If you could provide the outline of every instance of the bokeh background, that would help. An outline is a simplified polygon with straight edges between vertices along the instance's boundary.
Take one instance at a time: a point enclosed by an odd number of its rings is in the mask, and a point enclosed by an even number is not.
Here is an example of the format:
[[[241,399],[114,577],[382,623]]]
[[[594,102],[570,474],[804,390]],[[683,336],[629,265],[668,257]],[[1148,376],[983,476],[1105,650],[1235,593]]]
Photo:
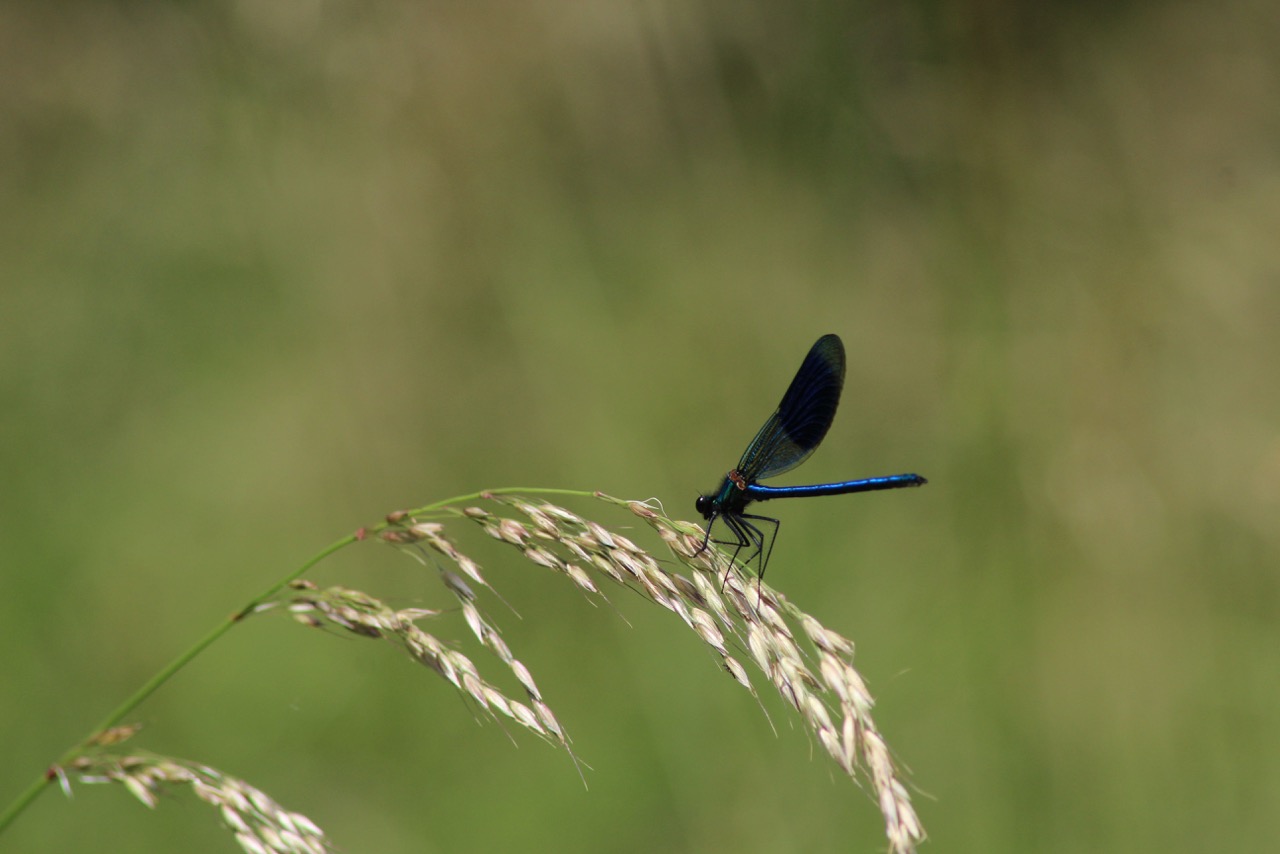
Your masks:
[[[1280,108],[1280,17],[1270,2],[1176,3],[463,3],[211,1],[0,4],[0,567],[1,802],[6,802],[145,679],[229,612],[326,543],[395,509],[489,487],[530,484],[659,497],[678,517],[733,464],[818,334],[840,332],[851,360],[843,407],[823,448],[789,483],[918,470],[926,489],[788,503],[769,578],[803,607],[856,641],[883,732],[910,776],[932,851],[1265,851],[1280,842]],[[631,596],[593,608],[563,582],[477,542],[474,553],[522,619],[487,601],[591,766],[586,791],[563,752],[475,718],[446,684],[387,649],[266,618],[240,626],[140,710],[140,747],[203,761],[248,780],[322,825],[344,851],[883,851],[881,820],[869,796],[841,776],[774,699],[765,700],[779,733],[682,626]],[[206,806],[174,797],[151,813],[118,789],[46,793],[0,841],[4,851],[230,851],[234,845]],[[369,543],[326,562],[312,578],[362,588],[399,604],[447,605],[433,575],[388,548]],[[598,505],[574,506],[616,526],[635,522]],[[457,615],[432,629],[465,640]]]

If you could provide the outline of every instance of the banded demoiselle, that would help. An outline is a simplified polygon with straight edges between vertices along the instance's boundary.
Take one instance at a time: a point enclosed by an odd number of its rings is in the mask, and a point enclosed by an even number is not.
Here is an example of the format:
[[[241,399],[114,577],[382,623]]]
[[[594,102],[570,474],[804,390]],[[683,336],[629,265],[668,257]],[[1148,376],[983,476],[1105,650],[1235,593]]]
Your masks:
[[[841,338],[831,333],[816,340],[776,409],[745,450],[736,468],[728,473],[717,491],[699,496],[695,507],[707,522],[706,532],[699,553],[712,541],[734,547],[733,561],[746,546],[755,549],[743,563],[744,567],[759,556],[759,578],[763,578],[780,525],[779,519],[744,513],[750,502],[781,498],[832,495],[921,486],[928,481],[918,474],[902,474],[812,485],[774,487],[761,485],[757,482],[787,472],[804,462],[823,440],[833,420],[839,402],[845,375],[845,353]],[[733,540],[712,540],[711,533],[716,520],[722,519],[733,535]],[[773,525],[767,547],[763,525]]]

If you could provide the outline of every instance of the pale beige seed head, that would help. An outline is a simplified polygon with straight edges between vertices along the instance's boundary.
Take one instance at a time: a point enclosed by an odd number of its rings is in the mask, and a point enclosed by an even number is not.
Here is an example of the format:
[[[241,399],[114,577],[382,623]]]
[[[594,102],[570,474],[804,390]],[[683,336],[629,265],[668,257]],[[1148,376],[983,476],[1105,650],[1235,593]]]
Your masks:
[[[562,562],[554,554],[540,547],[534,546],[524,550],[525,557],[535,563],[553,569],[562,569]]]

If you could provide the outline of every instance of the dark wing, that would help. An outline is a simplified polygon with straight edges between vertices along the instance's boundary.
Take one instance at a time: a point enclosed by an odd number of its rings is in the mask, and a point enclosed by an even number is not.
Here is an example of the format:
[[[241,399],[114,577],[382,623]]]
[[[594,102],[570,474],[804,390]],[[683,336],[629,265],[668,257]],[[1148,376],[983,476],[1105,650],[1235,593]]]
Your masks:
[[[840,399],[845,373],[845,352],[839,336],[831,334],[822,337],[813,345],[783,397],[777,409],[760,430],[744,453],[737,468],[748,483],[780,474],[797,466],[810,456],[825,436],[833,420]]]

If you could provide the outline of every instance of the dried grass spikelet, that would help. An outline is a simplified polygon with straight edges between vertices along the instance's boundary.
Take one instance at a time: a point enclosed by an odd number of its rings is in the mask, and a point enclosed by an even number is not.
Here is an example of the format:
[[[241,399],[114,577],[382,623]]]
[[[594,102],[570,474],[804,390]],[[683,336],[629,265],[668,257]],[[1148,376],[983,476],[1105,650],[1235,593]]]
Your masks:
[[[292,583],[287,594],[261,607],[260,612],[283,606],[301,623],[318,628],[331,627],[341,629],[358,636],[386,640],[404,650],[411,658],[435,672],[471,699],[486,713],[510,719],[548,741],[560,745],[575,759],[567,735],[548,706],[527,667],[515,658],[494,627],[484,619],[471,601],[474,597],[464,585],[460,589],[449,585],[458,595],[468,624],[480,640],[506,664],[525,691],[527,702],[512,698],[480,675],[479,669],[467,655],[419,627],[416,621],[438,615],[438,611],[416,608],[395,610],[369,594],[339,586],[321,589],[309,581],[300,580]]]
[[[286,810],[258,789],[206,765],[140,752],[121,754],[118,747],[136,733],[137,726],[122,725],[123,718],[212,643],[249,614],[286,611],[302,624],[390,642],[444,679],[491,717],[511,720],[562,749],[579,765],[568,738],[527,665],[514,653],[495,622],[479,607],[477,589],[497,595],[474,560],[458,547],[449,528],[471,525],[519,552],[530,564],[564,576],[589,600],[604,599],[609,584],[621,586],[672,612],[716,654],[733,680],[757,696],[745,659],[756,665],[841,769],[855,780],[868,779],[881,812],[892,852],[912,852],[924,836],[907,790],[871,715],[874,701],[853,664],[854,643],[821,624],[760,580],[748,579],[736,564],[706,542],[701,526],[669,519],[647,504],[595,494],[602,501],[625,509],[650,525],[688,574],[673,570],[625,536],[550,502],[521,497],[509,491],[473,495],[387,516],[385,523],[360,530],[324,549],[230,617],[149,680],[103,721],[96,733],[68,751],[0,816],[0,830],[55,779],[69,795],[73,783],[118,782],[151,808],[167,788],[188,785],[199,798],[215,806],[243,849],[251,854],[286,852],[313,854],[333,850],[322,831],[306,817]],[[472,634],[509,672],[524,694],[520,700],[482,676],[478,665],[457,647],[425,631],[418,623],[444,613],[422,608],[396,609],[371,594],[341,585],[321,588],[299,576],[326,556],[373,534],[433,565]],[[431,551],[447,559],[448,567],[428,558]]]
[[[224,774],[213,768],[179,759],[142,753],[119,755],[96,751],[78,758],[68,765],[53,769],[65,792],[70,796],[72,784],[119,783],[147,807],[154,808],[162,794],[171,789],[187,786],[201,800],[217,808],[223,821],[234,834],[237,842],[247,854],[326,854],[335,850],[321,829],[305,816],[285,809],[263,792],[240,779]]]
[[[688,576],[662,567],[658,559],[626,537],[555,504],[510,494],[484,493],[481,497],[499,506],[492,510],[473,503],[427,522],[408,516],[401,519],[390,542],[421,541],[454,563],[464,575],[488,587],[475,561],[464,555],[444,533],[448,517],[471,521],[494,539],[512,547],[533,564],[567,576],[588,598],[605,596],[592,574],[633,590],[674,614],[719,656],[726,671],[754,696],[755,688],[739,657],[745,653],[811,730],[822,747],[849,777],[869,780],[881,812],[892,852],[912,852],[925,835],[905,786],[871,714],[874,701],[853,664],[854,644],[790,602],[783,594],[756,579],[749,579],[718,550],[701,548],[703,529],[691,523],[672,521],[645,503],[619,500],[597,493],[599,499],[625,508],[652,527],[679,562],[691,570]],[[471,631],[510,665],[509,652],[498,641],[497,629],[481,618],[471,599],[446,580],[446,585],[458,596]],[[516,511],[517,517],[501,512],[504,507]]]

